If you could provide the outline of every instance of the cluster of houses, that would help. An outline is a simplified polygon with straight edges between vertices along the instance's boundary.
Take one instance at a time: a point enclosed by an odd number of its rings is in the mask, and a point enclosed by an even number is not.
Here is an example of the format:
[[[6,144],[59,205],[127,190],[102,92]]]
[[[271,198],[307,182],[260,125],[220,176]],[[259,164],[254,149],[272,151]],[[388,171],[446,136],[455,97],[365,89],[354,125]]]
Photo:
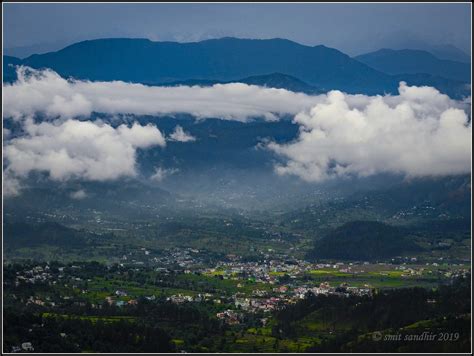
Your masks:
[[[221,320],[227,324],[229,325],[233,325],[240,324],[240,323],[242,319],[242,314],[237,312],[237,311],[230,309],[229,309],[222,312],[217,313],[216,316],[219,320]]]
[[[278,309],[283,306],[285,300],[278,297],[271,297],[269,298],[235,298],[234,304],[236,308],[249,312],[255,312],[261,310],[265,312],[269,312]]]
[[[196,265],[202,264],[201,254],[200,256],[201,251],[197,249],[189,248],[182,248],[180,249],[176,248],[171,250],[166,254],[163,254],[159,256],[152,257],[150,260],[154,265],[162,266],[166,266],[168,268],[175,266],[179,268],[190,268]],[[160,267],[163,269],[164,267]]]
[[[139,266],[156,267],[164,269],[172,269],[176,270],[184,268],[189,268],[203,263],[202,258],[204,252],[193,248],[173,248],[165,253],[161,252],[157,254],[156,251],[154,251],[145,247],[140,247],[122,255],[119,263],[121,267]]]
[[[15,281],[15,286],[17,286],[22,282],[30,283],[32,284],[44,282],[48,282],[52,276],[49,272],[50,268],[47,264],[44,268],[41,266],[36,266],[30,269],[25,271],[22,275],[18,274]]]
[[[171,301],[173,303],[177,304],[181,304],[187,302],[198,302],[207,301],[212,299],[213,295],[209,293],[198,293],[197,295],[193,295],[193,296],[189,295],[185,295],[181,294],[173,295],[169,297],[167,297],[167,301]]]

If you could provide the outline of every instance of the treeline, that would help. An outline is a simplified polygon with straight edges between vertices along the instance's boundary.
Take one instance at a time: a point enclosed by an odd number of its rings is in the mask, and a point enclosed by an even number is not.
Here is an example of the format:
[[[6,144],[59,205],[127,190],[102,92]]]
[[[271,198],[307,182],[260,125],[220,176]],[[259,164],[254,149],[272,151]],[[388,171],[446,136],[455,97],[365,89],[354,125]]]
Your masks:
[[[307,298],[278,312],[276,316],[277,321],[272,330],[272,335],[280,339],[297,337],[299,323],[305,318],[313,316],[315,320],[322,322],[327,326],[327,330],[334,333],[334,337],[323,338],[322,342],[309,348],[307,352],[370,352],[417,351],[420,343],[386,342],[377,342],[371,339],[373,331],[384,331],[388,333],[404,333],[429,331],[435,333],[460,333],[457,340],[431,342],[424,351],[431,350],[468,351],[470,343],[470,316],[471,308],[470,285],[470,276],[457,279],[451,286],[441,286],[435,290],[431,290],[420,288],[411,288],[381,291],[371,296],[358,297],[354,296],[347,297],[329,296],[308,294]],[[415,326],[417,322],[421,322],[419,327]],[[405,330],[408,325],[412,326]]]
[[[24,342],[31,342],[34,348],[34,352],[44,353],[61,352],[175,352],[175,347],[167,333],[157,326],[125,321],[111,322],[109,323],[78,318],[60,318],[48,317],[44,318],[37,314],[27,313],[18,313],[15,309],[7,308],[4,312],[4,325],[5,325],[3,346],[5,351],[10,352],[14,346],[19,346]]]

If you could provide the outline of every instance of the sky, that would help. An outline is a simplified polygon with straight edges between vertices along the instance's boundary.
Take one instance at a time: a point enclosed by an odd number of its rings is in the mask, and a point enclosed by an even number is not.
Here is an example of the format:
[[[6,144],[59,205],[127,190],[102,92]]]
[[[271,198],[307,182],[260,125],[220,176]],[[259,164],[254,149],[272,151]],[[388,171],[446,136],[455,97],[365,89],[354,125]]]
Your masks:
[[[356,55],[383,48],[426,48],[430,46],[447,44],[455,46],[470,54],[471,11],[469,3],[369,4],[270,4],[266,3],[256,4],[152,4],[148,3],[138,4],[25,4],[3,3],[3,36],[5,53],[13,50],[26,55],[60,49],[69,44],[87,39],[116,37],[145,38],[158,41],[167,40],[186,42],[229,36],[244,38],[284,38],[308,45],[323,44],[340,50],[350,55]]]

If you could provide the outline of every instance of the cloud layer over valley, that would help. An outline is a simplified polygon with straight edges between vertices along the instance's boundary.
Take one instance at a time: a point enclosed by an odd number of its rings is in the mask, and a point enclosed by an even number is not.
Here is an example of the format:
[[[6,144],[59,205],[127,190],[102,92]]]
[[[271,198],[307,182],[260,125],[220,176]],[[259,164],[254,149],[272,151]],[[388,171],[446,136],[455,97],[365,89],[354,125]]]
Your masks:
[[[96,181],[102,181],[111,180],[126,176],[133,176],[137,174],[135,165],[136,161],[136,149],[157,146],[165,146],[165,139],[161,132],[153,125],[142,126],[137,123],[130,127],[124,125],[114,128],[104,123],[73,120],[68,120],[54,123],[44,122],[37,124],[30,119],[24,122],[25,135],[9,140],[4,149],[4,157],[7,167],[5,171],[6,182],[4,187],[6,195],[13,195],[18,193],[19,185],[18,179],[27,177],[31,171],[47,172],[50,178],[57,181],[64,181],[72,178],[77,179]]]
[[[401,82],[398,96],[374,97],[360,96],[359,102],[340,92],[335,91],[328,94],[324,101],[316,105],[311,110],[297,114],[294,120],[300,127],[299,137],[293,142],[282,145],[272,142],[267,147],[287,159],[286,163],[276,167],[278,174],[294,174],[308,181],[320,181],[333,177],[351,175],[365,176],[381,173],[403,174],[409,176],[432,176],[470,173],[472,124],[464,110],[445,95],[430,87],[409,87]]]
[[[472,125],[467,114],[470,109],[470,101],[456,101],[430,87],[410,87],[401,82],[398,95],[377,96],[349,95],[336,91],[314,96],[278,89],[267,88],[239,83],[219,84],[209,87],[192,86],[156,87],[120,82],[94,82],[66,80],[50,70],[40,71],[22,67],[18,69],[18,81],[10,85],[4,85],[4,116],[12,118],[22,125],[23,133],[19,136],[12,135],[9,129],[4,130],[4,193],[8,196],[19,192],[20,181],[34,171],[46,172],[51,179],[59,181],[74,179],[105,181],[127,176],[136,176],[136,150],[166,145],[166,140],[192,144],[197,139],[178,125],[166,139],[155,125],[112,126],[100,121],[84,121],[94,112],[107,114],[166,115],[185,113],[201,118],[216,118],[244,122],[257,117],[275,121],[284,115],[294,115],[294,121],[300,128],[298,136],[291,142],[283,144],[273,141],[265,144],[266,148],[280,157],[283,161],[275,167],[276,173],[296,175],[307,181],[316,182],[331,178],[351,175],[366,176],[381,173],[391,173],[412,176],[433,176],[470,173]],[[37,123],[32,119],[37,114],[42,114],[53,120]],[[160,182],[166,174],[158,170],[152,179]]]
[[[18,79],[14,84],[4,86],[5,117],[20,118],[40,113],[53,117],[66,118],[88,116],[93,112],[109,114],[170,115],[178,113],[187,113],[199,118],[215,118],[242,121],[255,117],[263,117],[269,120],[276,120],[279,115],[290,114],[294,115],[303,109],[313,106],[318,98],[281,89],[265,88],[240,83],[218,84],[208,87],[191,86],[154,87],[117,81],[111,82],[95,82],[67,80],[50,70],[39,71],[20,66],[17,71]]]

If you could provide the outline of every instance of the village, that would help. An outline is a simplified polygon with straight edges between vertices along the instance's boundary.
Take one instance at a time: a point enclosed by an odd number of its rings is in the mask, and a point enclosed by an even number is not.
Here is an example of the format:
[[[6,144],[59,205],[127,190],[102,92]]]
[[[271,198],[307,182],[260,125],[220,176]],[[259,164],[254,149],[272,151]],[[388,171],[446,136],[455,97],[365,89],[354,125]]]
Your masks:
[[[238,323],[238,315],[245,313],[270,312],[303,299],[310,293],[317,295],[359,296],[371,295],[379,286],[372,282],[385,283],[389,286],[393,282],[415,285],[417,281],[437,281],[443,279],[448,280],[469,273],[469,266],[442,261],[422,264],[416,258],[400,259],[395,263],[343,262],[312,263],[302,260],[291,260],[276,258],[267,254],[261,262],[242,262],[240,256],[229,254],[224,261],[217,262],[211,267],[204,265],[198,249],[171,250],[168,255],[154,256],[146,248],[139,250],[140,254],[154,262],[155,266],[151,268],[137,263],[137,258],[132,255],[130,259],[125,255],[122,262],[118,265],[103,267],[101,273],[107,275],[107,279],[114,279],[113,287],[104,283],[99,294],[91,287],[98,271],[91,271],[86,263],[52,266],[45,262],[17,272],[13,280],[14,288],[19,288],[25,284],[44,284],[70,291],[58,297],[51,292],[42,298],[40,294],[25,296],[24,303],[54,308],[66,303],[81,306],[89,305],[93,308],[102,308],[104,304],[119,307],[138,305],[140,298],[153,301],[162,296],[169,302],[177,304],[189,303],[212,302],[226,308],[215,315],[229,324]],[[154,286],[146,286],[141,290],[128,290],[129,283],[120,284],[120,277],[129,270],[139,273],[154,273],[156,282]],[[203,286],[212,282],[213,292],[198,289],[192,286],[187,294],[183,280],[191,277],[199,281]],[[233,287],[223,290],[220,284]],[[100,300],[98,295],[104,295]],[[174,293],[177,288],[180,292]]]

